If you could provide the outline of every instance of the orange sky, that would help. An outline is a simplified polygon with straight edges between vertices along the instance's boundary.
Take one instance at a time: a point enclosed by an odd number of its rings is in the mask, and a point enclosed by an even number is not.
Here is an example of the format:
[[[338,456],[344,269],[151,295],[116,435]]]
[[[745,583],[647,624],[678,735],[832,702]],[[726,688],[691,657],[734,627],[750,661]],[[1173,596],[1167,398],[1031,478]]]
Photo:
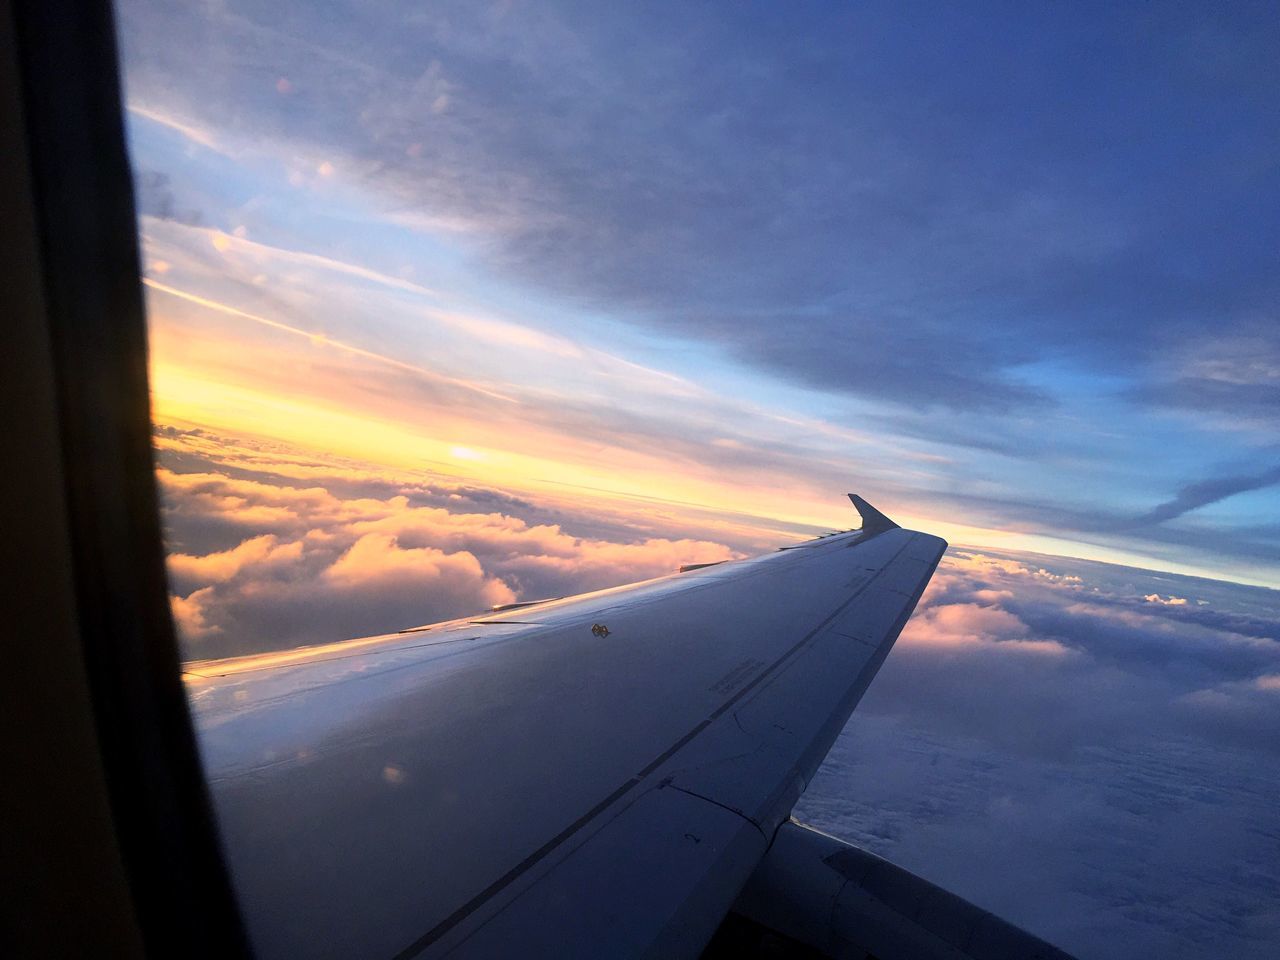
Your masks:
[[[913,473],[925,478],[946,456],[907,444],[883,442],[822,421],[718,396],[698,383],[501,318],[442,308],[438,294],[414,284],[351,265],[292,253],[205,228],[144,220],[154,414],[158,423],[206,427],[221,435],[282,441],[317,458],[347,457],[388,476],[427,474],[451,477],[537,498],[599,502],[621,517],[642,517],[658,503],[667,515],[686,515],[705,535],[719,529],[728,541],[779,542],[858,522],[843,495],[850,490],[862,493],[900,522],[962,543],[1058,553],[1139,565],[1153,562],[1140,554],[1056,539],[1024,530],[970,525],[946,518],[909,490]],[[328,332],[331,326],[361,333],[349,310],[403,309],[417,325],[412,351],[397,343],[381,350]],[[754,442],[771,428],[814,441],[812,454],[772,451]],[[1193,566],[1161,563],[1176,572],[1208,573]]]

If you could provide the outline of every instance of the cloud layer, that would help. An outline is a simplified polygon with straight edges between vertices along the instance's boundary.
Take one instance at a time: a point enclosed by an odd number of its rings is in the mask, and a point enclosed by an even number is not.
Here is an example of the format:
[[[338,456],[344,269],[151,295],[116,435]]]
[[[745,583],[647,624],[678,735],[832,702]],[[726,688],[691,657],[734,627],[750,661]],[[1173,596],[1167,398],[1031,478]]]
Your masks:
[[[208,434],[161,430],[162,466],[158,474],[170,547],[168,562],[174,610],[187,659],[203,659],[349,639],[482,612],[497,604],[577,593],[674,572],[681,564],[719,561],[740,555],[725,544],[702,539],[648,535],[643,520],[630,525],[600,526],[587,517],[571,518],[574,534],[560,523],[524,519],[537,513],[515,500],[453,482],[396,482],[315,464],[311,470],[325,474],[322,482],[287,475],[297,465],[288,458],[247,457],[243,451],[219,442],[220,457],[207,455]]]
[[[1280,936],[1273,904],[1280,891],[1280,824],[1273,798],[1280,767],[1280,598],[1271,590],[1036,554],[953,548],[944,559],[917,612],[802,802],[797,815],[862,844],[1091,960],[1136,956],[1268,958]],[[310,457],[284,445],[216,436],[203,430],[157,430],[174,611],[187,657],[198,659],[327,642],[476,613],[495,603],[563,595],[667,573],[679,565],[759,552],[778,534],[644,504],[520,499],[485,487],[415,471],[401,474],[331,457]]]
[[[1059,558],[953,548],[884,667],[801,803],[796,815],[879,853],[1034,931],[1086,960],[1153,956],[1269,958],[1280,941],[1280,816],[1273,800],[1280,769],[1280,597],[1273,591]]]

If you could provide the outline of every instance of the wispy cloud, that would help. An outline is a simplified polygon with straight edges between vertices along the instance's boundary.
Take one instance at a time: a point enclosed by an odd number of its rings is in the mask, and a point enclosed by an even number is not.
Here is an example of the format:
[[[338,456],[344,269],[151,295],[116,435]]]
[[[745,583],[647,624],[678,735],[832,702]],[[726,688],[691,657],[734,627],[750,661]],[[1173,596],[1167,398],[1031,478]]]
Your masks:
[[[303,338],[316,346],[328,347],[401,370],[431,381],[474,391],[488,397],[510,403],[518,403],[514,398],[471,382],[443,375],[404,361],[337,340],[319,331],[311,331],[292,326],[178,289],[150,278],[144,278],[143,283],[150,288],[209,309]]]
[[[1280,466],[1258,473],[1217,477],[1195,483],[1185,487],[1174,498],[1159,505],[1131,521],[1130,527],[1140,527],[1162,523],[1204,506],[1215,503],[1237,494],[1262,489],[1280,484]]]
[[[161,111],[149,108],[139,103],[129,102],[126,108],[129,113],[161,125],[178,133],[194,143],[220,153],[226,153],[225,149],[211,131],[192,124],[183,122]]]

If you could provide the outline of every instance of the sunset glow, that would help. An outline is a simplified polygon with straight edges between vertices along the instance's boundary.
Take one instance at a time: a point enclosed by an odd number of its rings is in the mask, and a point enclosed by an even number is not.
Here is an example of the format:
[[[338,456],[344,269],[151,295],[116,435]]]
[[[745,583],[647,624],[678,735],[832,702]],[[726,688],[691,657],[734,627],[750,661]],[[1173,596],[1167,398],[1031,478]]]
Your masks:
[[[1264,584],[1276,582],[1274,421],[1262,402],[1276,379],[1275,341],[1256,309],[1171,320],[1103,271],[1064,281],[1061,265],[1132,261],[1156,241],[1137,214],[1128,215],[1062,153],[1046,156],[1072,198],[1055,197],[1018,166],[1007,184],[963,150],[969,183],[990,184],[978,210],[966,189],[938,203],[910,172],[937,168],[938,137],[965,137],[954,116],[914,124],[837,92],[876,79],[843,77],[770,137],[813,143],[810,153],[788,152],[788,182],[769,189],[775,143],[750,127],[704,127],[702,115],[736,116],[737,101],[696,105],[703,93],[676,54],[666,92],[689,116],[637,104],[655,132],[644,140],[617,129],[604,139],[522,100],[525,85],[561,97],[557,15],[508,10],[484,28],[480,46],[431,34],[425,59],[361,45],[361,27],[286,43],[258,77],[213,55],[176,67],[174,42],[138,43],[140,36],[221,35],[249,50],[275,49],[282,37],[252,19],[169,12],[126,32],[129,115],[150,326],[153,404],[164,468],[292,485],[303,473],[342,503],[377,488],[387,516],[400,512],[394,490],[434,485],[520,503],[497,510],[508,519],[552,511],[572,535],[625,545],[692,538],[741,554],[856,523],[843,494],[857,490],[899,521],[962,543],[1088,558]],[[367,570],[380,543],[386,563],[436,568],[429,536],[419,544],[370,540],[356,557]],[[174,553],[220,556],[280,530],[244,524]],[[632,70],[587,23],[574,26],[589,42],[569,71]],[[905,236],[891,210],[915,202],[934,220]],[[494,91],[486,44],[525,78]],[[737,27],[707,21],[733,63]],[[607,116],[613,104],[591,93],[579,104],[584,116]],[[1072,284],[1084,291],[1072,314],[1051,301]],[[897,130],[884,144],[859,137],[858,125]],[[216,587],[190,578],[178,609],[193,612],[192,591]],[[798,96],[780,59],[776,86],[780,97]],[[1128,344],[1113,341],[1116,311],[1127,316]],[[694,128],[715,139],[708,150],[683,140]],[[656,569],[638,556],[619,581]],[[497,575],[505,591],[523,597],[527,586]],[[247,467],[246,450],[277,454]],[[350,40],[363,54],[330,58]],[[1220,399],[1243,398],[1225,420]],[[700,165],[722,155],[724,170]]]
[[[408,3],[120,0],[116,6],[149,348],[153,435],[173,618],[206,761],[246,839],[226,846],[270,880],[236,894],[275,936],[309,935],[275,882],[277,866],[298,879],[301,905],[336,876],[385,882],[366,921],[388,937],[388,891],[406,894],[404,954],[471,948],[473,931],[502,930],[501,877],[511,904],[558,904],[590,925],[611,913],[591,888],[581,910],[543,883],[556,870],[598,863],[563,824],[598,802],[588,771],[618,768],[629,781],[577,824],[627,855],[624,827],[653,839],[654,858],[683,844],[668,817],[772,837],[749,804],[681,788],[663,764],[762,790],[774,762],[798,816],[1091,960],[1279,956],[1280,528],[1280,19],[1252,4],[618,4],[466,0]],[[425,810],[440,797],[497,828],[474,843],[494,856],[456,891],[474,916],[421,937],[419,891],[448,893],[451,882],[401,882],[397,867],[451,864],[385,798]],[[876,678],[816,773],[789,757],[821,672],[840,692],[839,721]],[[874,522],[865,535],[773,552],[860,522],[847,493],[950,547]],[[525,833],[510,805],[546,789],[546,835]],[[664,753],[640,744],[669,722],[699,724]],[[646,868],[625,881],[628,901],[647,907]],[[457,648],[432,645],[434,624],[457,620]],[[317,835],[323,809],[360,832]],[[366,667],[392,636],[407,659]],[[692,931],[695,899],[664,913]],[[308,776],[347,768],[339,792]],[[255,790],[281,807],[250,817]],[[763,694],[788,675],[784,705]]]

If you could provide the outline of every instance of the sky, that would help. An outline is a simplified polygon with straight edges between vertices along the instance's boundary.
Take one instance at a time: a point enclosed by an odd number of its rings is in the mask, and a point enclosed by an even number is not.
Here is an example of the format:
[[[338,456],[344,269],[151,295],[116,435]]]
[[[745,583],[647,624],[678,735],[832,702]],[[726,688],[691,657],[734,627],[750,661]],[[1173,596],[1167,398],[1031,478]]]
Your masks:
[[[164,3],[123,0],[119,12],[149,298],[157,417],[168,424],[202,425],[539,493],[552,484],[671,500],[818,528],[848,523],[841,494],[854,488],[894,515],[960,542],[1033,549],[1267,584],[1280,581],[1280,323],[1280,222],[1272,215],[1280,198],[1280,26],[1265,5],[971,5],[947,11],[912,4],[750,5]]]
[[[896,520],[953,543],[920,608],[806,796],[799,813],[1084,956],[1269,957],[1280,940],[1280,826],[1272,802],[1280,769],[1280,322],[1280,22],[1267,4],[580,4],[122,0],[117,6],[150,335],[153,418],[174,611],[186,658],[201,659],[347,639],[669,573],[682,564],[742,557],[857,522],[843,494],[857,491]]]

